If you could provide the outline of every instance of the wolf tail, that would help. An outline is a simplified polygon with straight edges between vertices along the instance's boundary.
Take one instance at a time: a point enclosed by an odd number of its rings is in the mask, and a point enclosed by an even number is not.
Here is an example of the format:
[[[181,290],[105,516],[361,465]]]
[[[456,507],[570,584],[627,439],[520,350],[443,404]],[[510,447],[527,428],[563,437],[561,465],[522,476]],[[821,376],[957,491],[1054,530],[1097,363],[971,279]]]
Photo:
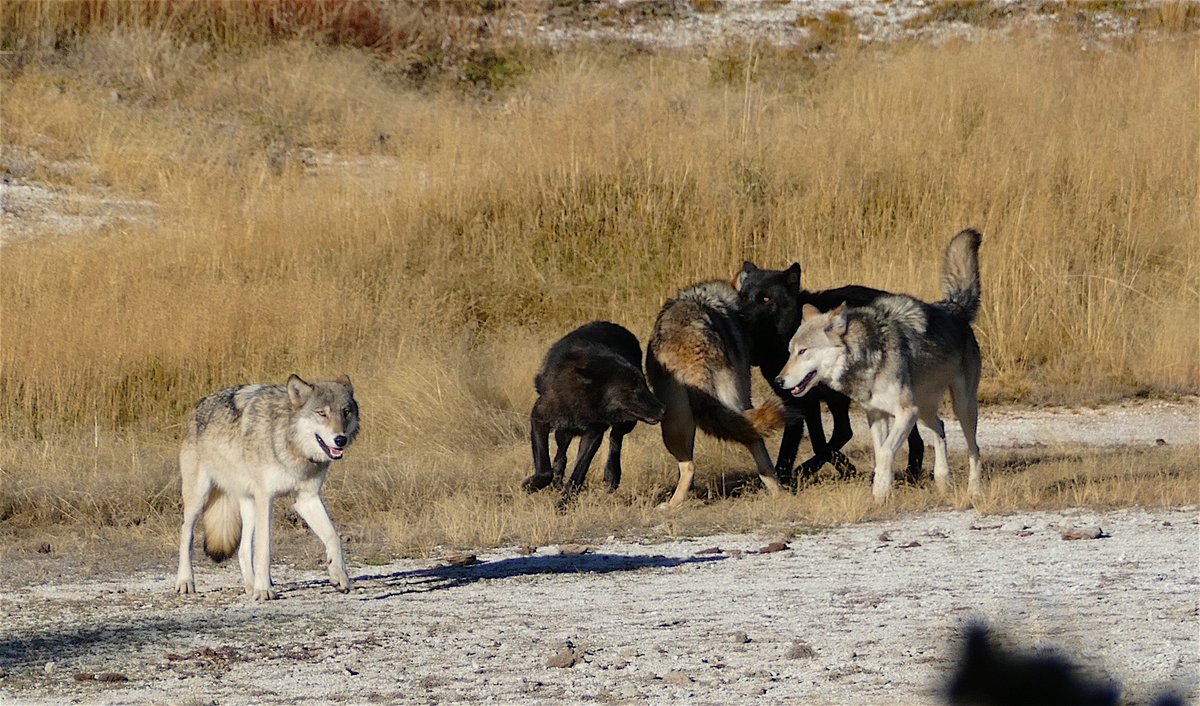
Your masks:
[[[236,501],[218,488],[213,488],[206,505],[203,516],[204,532],[204,552],[216,562],[220,562],[232,556],[238,549],[241,539],[241,521],[240,510]]]
[[[981,297],[978,253],[982,236],[978,230],[968,228],[957,234],[947,246],[944,257],[942,283],[945,299],[939,304],[957,318],[969,323],[974,321],[978,313]]]
[[[758,406],[748,410],[738,410],[728,407],[718,399],[696,388],[688,387],[688,398],[697,426],[710,435],[725,440],[748,444],[758,441],[768,434],[784,426],[786,420],[782,405],[776,397],[769,397]]]

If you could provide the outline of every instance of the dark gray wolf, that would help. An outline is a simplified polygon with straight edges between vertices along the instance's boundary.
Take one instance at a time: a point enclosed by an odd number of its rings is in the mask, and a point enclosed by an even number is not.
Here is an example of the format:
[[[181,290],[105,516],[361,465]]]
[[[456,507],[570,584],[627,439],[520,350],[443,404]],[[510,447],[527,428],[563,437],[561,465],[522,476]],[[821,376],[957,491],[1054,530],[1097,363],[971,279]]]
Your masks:
[[[813,455],[799,466],[801,479],[812,477],[825,463],[832,463],[842,477],[854,474],[855,468],[841,450],[853,435],[849,414],[850,398],[822,384],[805,396],[795,397],[774,383],[788,358],[788,344],[801,323],[803,306],[810,305],[824,313],[843,303],[853,306],[865,305],[890,293],[856,285],[812,292],[801,288],[801,266],[795,262],[786,270],[759,269],[753,262],[746,262],[734,282],[751,349],[751,359],[790,412],[776,460],[775,469],[782,483],[792,484],[796,481],[794,468],[798,448],[807,422]],[[914,482],[919,478],[925,447],[915,426],[908,438],[908,480]],[[823,429],[820,406],[823,400],[833,419],[833,430],[827,444]]]
[[[658,315],[647,349],[646,370],[651,387],[665,406],[662,429],[664,445],[679,463],[679,480],[673,496],[659,507],[677,506],[686,500],[694,474],[693,450],[696,427],[716,437],[741,443],[750,450],[763,483],[772,494],[780,493],[780,486],[762,437],[783,425],[782,407],[774,397],[762,406],[753,409],[750,399],[750,353],[738,307],[737,293],[728,282],[714,281],[690,286],[668,301]]]
[[[635,335],[623,327],[606,321],[594,321],[575,329],[551,346],[534,381],[538,396],[531,413],[531,439],[534,473],[523,481],[523,486],[529,493],[562,482],[568,447],[574,437],[582,437],[577,451],[574,469],[564,489],[563,504],[582,487],[588,469],[606,430],[611,429],[605,480],[610,491],[617,490],[621,475],[621,451],[623,438],[632,431],[638,420],[655,425],[663,416],[663,406],[648,389],[641,367],[641,347]],[[556,454],[552,464],[549,455],[549,432],[555,432]]]
[[[972,624],[966,628],[962,658],[945,691],[946,701],[953,706],[1115,706],[1120,691],[1111,685],[1092,682],[1079,674],[1079,670],[1067,660],[1055,654],[1024,655],[1014,653],[995,643],[986,627],[980,624]],[[1173,702],[1165,700],[1157,703],[1166,704]]]
[[[192,542],[196,520],[204,514],[204,551],[217,562],[230,557],[236,548],[246,591],[255,601],[276,599],[270,576],[270,534],[274,498],[284,495],[295,496],[294,508],[325,545],[330,581],[342,592],[349,592],[350,584],[339,539],[322,498],[321,489],[332,461],[339,460],[360,429],[359,411],[349,377],[342,375],[336,381],[308,383],[293,373],[285,385],[245,385],[221,390],[198,401],[179,454],[184,514],[180,540],[176,592],[196,593],[192,564]]]
[[[918,419],[935,434],[934,479],[940,489],[946,489],[949,472],[943,423],[938,416],[938,407],[948,389],[965,437],[969,455],[968,491],[974,495],[982,491],[976,431],[981,354],[971,326],[980,306],[978,251],[982,235],[971,228],[956,234],[945,251],[942,280],[945,300],[930,304],[905,295],[884,296],[861,308],[841,306],[823,314],[814,306],[804,306],[802,323],[789,344],[789,357],[776,382],[797,397],[810,393],[819,382],[845,394],[866,409],[875,449],[873,494],[881,504],[891,492],[893,458]]]

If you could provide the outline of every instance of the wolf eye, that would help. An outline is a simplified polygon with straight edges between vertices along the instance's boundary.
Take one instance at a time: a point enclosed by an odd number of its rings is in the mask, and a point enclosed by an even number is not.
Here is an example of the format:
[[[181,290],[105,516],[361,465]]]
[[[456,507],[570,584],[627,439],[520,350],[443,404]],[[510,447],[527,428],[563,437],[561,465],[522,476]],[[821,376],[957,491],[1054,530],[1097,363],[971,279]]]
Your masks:
[[[762,295],[760,298],[761,303],[766,304],[767,304],[771,303],[772,299],[769,295]]]
[[[351,408],[347,407],[342,410],[342,413],[343,417],[349,417],[351,413]]]
[[[796,351],[796,355],[798,356],[802,356],[803,355],[807,352],[807,348],[801,348]]]
[[[324,409],[318,409],[317,411],[316,409],[316,414],[321,417],[326,417],[328,412]]]

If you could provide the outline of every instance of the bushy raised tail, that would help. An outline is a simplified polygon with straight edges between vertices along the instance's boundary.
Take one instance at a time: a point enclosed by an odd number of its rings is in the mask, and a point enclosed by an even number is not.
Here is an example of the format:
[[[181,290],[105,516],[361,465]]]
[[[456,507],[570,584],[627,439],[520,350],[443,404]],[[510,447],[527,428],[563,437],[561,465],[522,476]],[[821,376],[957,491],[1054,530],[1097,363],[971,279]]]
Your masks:
[[[214,488],[206,503],[203,515],[204,533],[203,549],[210,558],[219,563],[232,556],[240,546],[242,525],[239,506],[235,500],[218,488]]]
[[[783,407],[777,398],[769,397],[752,409],[741,411],[730,408],[716,398],[698,389],[688,386],[687,391],[693,416],[698,427],[710,435],[724,440],[733,441],[746,445],[760,440],[765,436],[783,427],[786,421]]]
[[[978,313],[981,297],[978,253],[982,236],[978,230],[968,228],[957,234],[947,246],[944,257],[942,283],[945,299],[938,303],[953,316],[968,323],[973,323]]]

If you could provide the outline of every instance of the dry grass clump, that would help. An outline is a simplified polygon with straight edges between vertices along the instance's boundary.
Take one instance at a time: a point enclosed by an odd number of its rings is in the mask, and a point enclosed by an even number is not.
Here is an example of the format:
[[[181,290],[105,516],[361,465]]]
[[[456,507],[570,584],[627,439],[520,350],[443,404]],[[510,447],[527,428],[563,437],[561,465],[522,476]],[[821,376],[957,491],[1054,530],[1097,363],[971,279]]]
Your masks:
[[[856,282],[937,298],[941,251],[951,234],[969,224],[983,230],[983,307],[977,329],[984,353],[986,400],[1095,401],[1131,393],[1169,394],[1200,389],[1198,191],[1200,145],[1195,41],[1164,41],[1098,55],[1059,40],[861,50],[795,73],[743,71],[740,81],[715,80],[711,68],[674,54],[621,56],[586,50],[545,57],[520,82],[483,101],[449,91],[416,90],[373,51],[295,39],[220,51],[152,28],[81,34],[54,60],[28,62],[4,75],[0,126],[5,152],[36,152],[47,163],[88,163],[89,170],[37,170],[27,178],[113,192],[157,203],[154,222],[114,222],[103,232],[6,244],[0,262],[0,428],[6,441],[0,507],[7,523],[144,522],[175,510],[173,433],[196,398],[223,385],[348,372],[357,384],[367,432],[356,453],[360,467],[330,489],[335,509],[403,547],[544,538],[673,522],[648,510],[673,480],[673,464],[650,432],[632,441],[627,486],[615,499],[586,497],[577,512],[556,517],[547,499],[518,497],[513,490],[528,466],[527,427],[533,373],[548,343],[589,318],[611,318],[645,337],[664,298],[695,279],[732,276],[745,258],[773,268],[800,261],[812,289]],[[716,526],[776,517],[832,521],[866,512],[853,498],[822,487],[809,493],[831,509],[806,509],[779,501],[715,502],[696,512]],[[726,457],[728,470],[749,470],[741,455]]]

